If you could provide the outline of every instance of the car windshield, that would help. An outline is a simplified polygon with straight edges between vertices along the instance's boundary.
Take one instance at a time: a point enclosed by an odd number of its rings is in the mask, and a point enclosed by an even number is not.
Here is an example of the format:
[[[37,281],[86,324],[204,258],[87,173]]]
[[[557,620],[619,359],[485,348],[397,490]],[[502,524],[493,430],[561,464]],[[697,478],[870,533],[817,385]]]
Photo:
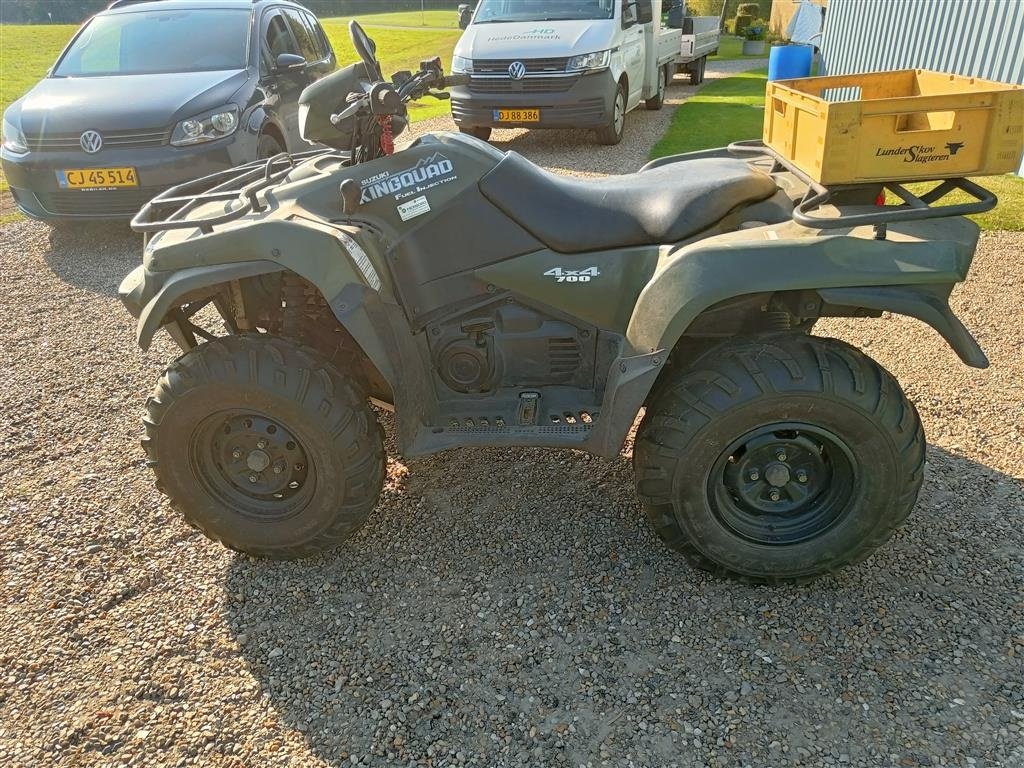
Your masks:
[[[250,9],[186,9],[113,14],[94,18],[77,38],[55,68],[53,75],[59,77],[149,74],[241,69],[246,67],[249,38]]]
[[[474,18],[476,24],[492,23],[571,20],[602,19],[610,19],[614,17],[614,0],[481,0]]]

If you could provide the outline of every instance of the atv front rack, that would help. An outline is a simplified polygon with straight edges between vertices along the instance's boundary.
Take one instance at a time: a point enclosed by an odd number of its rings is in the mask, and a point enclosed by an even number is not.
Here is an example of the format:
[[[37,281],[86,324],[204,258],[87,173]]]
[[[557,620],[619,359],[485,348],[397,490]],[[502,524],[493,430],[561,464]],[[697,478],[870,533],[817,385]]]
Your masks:
[[[874,226],[876,239],[886,239],[886,224],[982,213],[993,209],[998,201],[994,194],[966,178],[952,178],[928,180],[914,180],[913,184],[937,182],[937,186],[919,196],[897,181],[883,181],[825,186],[813,180],[805,173],[759,140],[734,142],[727,147],[731,154],[742,156],[767,157],[773,161],[770,173],[788,172],[807,185],[807,191],[793,212],[793,220],[806,227],[824,229],[844,228],[868,225]],[[875,199],[877,209],[870,212],[855,212],[843,213],[840,208],[838,215],[823,215],[818,212],[830,203],[838,203],[837,198],[848,200]],[[949,195],[956,192],[962,192],[974,199],[968,202],[937,204]],[[902,200],[902,204],[884,205],[884,194],[886,190]]]
[[[149,233],[173,229],[198,228],[205,234],[212,232],[214,227],[243,217],[254,211],[263,211],[266,205],[257,198],[260,192],[277,183],[300,162],[319,155],[338,154],[335,149],[317,149],[301,153],[282,153],[268,159],[255,161],[209,175],[171,187],[145,204],[130,222],[135,232]],[[200,206],[217,202],[224,204],[220,212],[199,216],[188,216]]]

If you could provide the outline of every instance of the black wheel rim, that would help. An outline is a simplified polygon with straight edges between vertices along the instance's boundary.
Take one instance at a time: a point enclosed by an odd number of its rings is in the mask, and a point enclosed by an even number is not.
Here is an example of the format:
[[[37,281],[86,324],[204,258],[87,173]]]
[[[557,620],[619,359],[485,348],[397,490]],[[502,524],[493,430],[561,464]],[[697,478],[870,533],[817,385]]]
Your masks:
[[[282,423],[259,412],[248,410],[232,410],[215,413],[204,419],[193,432],[189,448],[189,461],[194,475],[208,493],[233,510],[254,520],[267,522],[284,520],[300,512],[313,496],[316,484],[316,467],[309,462],[305,448],[295,432]]]
[[[749,432],[729,445],[714,464],[708,479],[708,499],[716,519],[737,535],[755,544],[770,546],[793,545],[821,535],[836,525],[848,512],[859,483],[858,465],[848,445],[834,433],[813,425],[801,423],[779,423],[763,426]]]

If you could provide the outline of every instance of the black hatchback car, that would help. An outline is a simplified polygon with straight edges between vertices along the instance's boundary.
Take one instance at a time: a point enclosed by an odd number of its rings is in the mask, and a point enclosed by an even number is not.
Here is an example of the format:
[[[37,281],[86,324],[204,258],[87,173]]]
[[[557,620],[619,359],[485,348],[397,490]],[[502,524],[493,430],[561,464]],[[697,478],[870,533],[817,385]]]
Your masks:
[[[130,218],[146,201],[170,186],[252,160],[307,148],[298,131],[298,96],[308,84],[335,69],[336,57],[320,24],[308,10],[286,0],[117,0],[82,26],[44,79],[7,109],[3,118],[2,166],[17,205],[25,214],[39,219]]]

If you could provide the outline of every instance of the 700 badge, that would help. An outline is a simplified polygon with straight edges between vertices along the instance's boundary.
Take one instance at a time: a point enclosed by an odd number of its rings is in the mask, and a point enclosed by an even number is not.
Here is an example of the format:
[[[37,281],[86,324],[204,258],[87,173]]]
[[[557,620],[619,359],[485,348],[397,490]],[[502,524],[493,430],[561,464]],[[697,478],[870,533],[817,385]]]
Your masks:
[[[560,267],[555,267],[543,273],[546,276],[555,278],[557,282],[567,282],[571,283],[584,282],[589,282],[593,278],[597,277],[601,274],[596,266],[592,266],[581,270],[571,270]]]

